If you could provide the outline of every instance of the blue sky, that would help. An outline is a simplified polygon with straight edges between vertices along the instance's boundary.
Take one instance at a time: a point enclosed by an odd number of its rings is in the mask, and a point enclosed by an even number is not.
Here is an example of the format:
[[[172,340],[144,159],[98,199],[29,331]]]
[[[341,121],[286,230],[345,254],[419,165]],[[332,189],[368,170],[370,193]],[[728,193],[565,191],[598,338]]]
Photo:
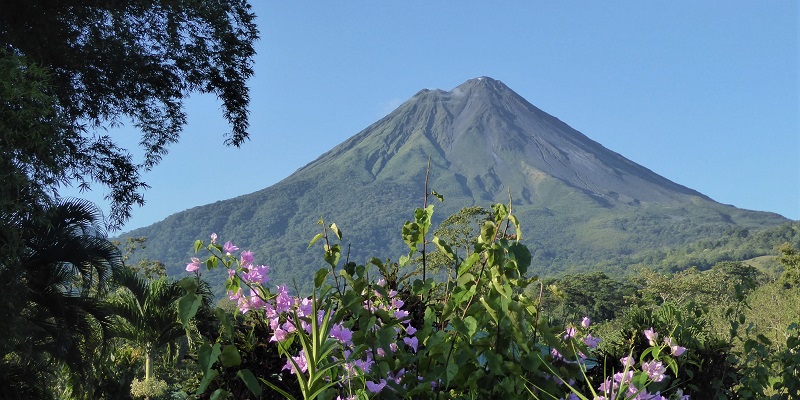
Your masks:
[[[500,80],[531,102],[601,144],[671,180],[701,192],[722,203],[748,209],[776,212],[800,220],[800,89],[798,85],[798,38],[799,2],[786,0],[766,2],[523,1],[493,2],[464,1],[342,2],[299,2],[253,1],[261,33],[251,88],[251,140],[239,149],[224,147],[222,134],[228,130],[215,96],[195,96],[186,103],[189,123],[180,142],[145,179],[152,187],[145,195],[148,204],[136,210],[124,230],[145,226],[189,208],[257,191],[277,182],[369,125],[424,88],[449,90],[470,78],[488,76]],[[135,130],[124,128],[112,133],[129,146],[138,141]],[[104,194],[99,186],[87,196],[97,202]]]

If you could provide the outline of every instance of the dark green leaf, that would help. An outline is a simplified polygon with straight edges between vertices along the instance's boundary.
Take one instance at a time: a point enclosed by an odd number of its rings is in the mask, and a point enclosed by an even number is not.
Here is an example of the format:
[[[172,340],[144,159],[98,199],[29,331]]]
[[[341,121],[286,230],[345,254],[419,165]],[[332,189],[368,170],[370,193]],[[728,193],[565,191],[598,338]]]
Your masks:
[[[202,298],[193,293],[190,293],[183,296],[179,301],[178,305],[179,317],[185,329],[187,327],[188,323],[196,314],[202,302]]]
[[[241,364],[241,357],[236,346],[234,345],[226,345],[220,354],[219,357],[220,362],[222,363],[224,367],[230,367],[237,366]]]
[[[240,378],[244,383],[247,388],[256,396],[260,396],[262,392],[262,389],[253,373],[248,369],[242,369],[237,372],[236,376]]]
[[[314,278],[314,282],[315,288],[320,288],[325,281],[328,275],[329,271],[327,268],[321,268],[315,273]]]

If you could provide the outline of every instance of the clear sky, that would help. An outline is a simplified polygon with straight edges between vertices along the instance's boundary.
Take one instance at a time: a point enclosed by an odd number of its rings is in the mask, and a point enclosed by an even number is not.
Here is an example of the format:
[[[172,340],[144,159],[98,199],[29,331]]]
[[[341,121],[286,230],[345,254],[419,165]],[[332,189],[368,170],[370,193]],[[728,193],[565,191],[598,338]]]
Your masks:
[[[252,0],[261,33],[251,88],[251,140],[239,149],[223,146],[223,133],[228,131],[215,96],[197,96],[186,102],[189,123],[179,144],[172,147],[162,163],[143,178],[153,187],[144,194],[148,204],[135,210],[124,230],[146,226],[189,208],[250,193],[272,185],[387,114],[422,88],[450,90],[470,78],[488,76],[499,80],[541,109],[550,113],[601,144],[671,180],[701,192],[722,203],[748,209],[776,212],[800,220],[800,95],[798,72],[800,2],[789,0],[764,2],[742,1],[612,1],[506,1],[298,2]],[[123,144],[137,143],[136,131],[125,128],[113,132]],[[86,197],[98,201],[104,192],[98,187]]]

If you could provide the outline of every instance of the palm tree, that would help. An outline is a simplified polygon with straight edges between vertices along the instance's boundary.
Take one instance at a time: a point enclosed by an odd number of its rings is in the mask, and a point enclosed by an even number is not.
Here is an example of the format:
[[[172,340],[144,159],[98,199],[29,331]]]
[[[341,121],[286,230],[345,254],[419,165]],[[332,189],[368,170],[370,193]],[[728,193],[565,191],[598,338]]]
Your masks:
[[[154,355],[160,350],[165,349],[168,355],[176,355],[179,340],[186,335],[178,314],[178,302],[185,292],[176,282],[172,282],[163,277],[156,279],[149,279],[127,268],[115,277],[119,287],[113,295],[109,297],[108,301],[115,315],[112,330],[115,336],[129,341],[143,350],[145,354],[145,381],[153,378],[153,365]],[[206,295],[204,301],[206,308],[210,307],[210,296]]]
[[[79,200],[68,200],[48,207],[35,217],[2,218],[3,225],[0,229],[20,233],[16,246],[6,241],[0,249],[0,280],[3,294],[2,317],[0,324],[1,346],[0,385],[5,384],[18,388],[41,386],[43,372],[58,363],[66,365],[72,373],[83,374],[86,370],[88,349],[102,348],[107,339],[110,321],[108,311],[101,299],[108,288],[112,274],[123,267],[120,252],[107,238],[99,223],[102,219],[100,211],[90,202]]]

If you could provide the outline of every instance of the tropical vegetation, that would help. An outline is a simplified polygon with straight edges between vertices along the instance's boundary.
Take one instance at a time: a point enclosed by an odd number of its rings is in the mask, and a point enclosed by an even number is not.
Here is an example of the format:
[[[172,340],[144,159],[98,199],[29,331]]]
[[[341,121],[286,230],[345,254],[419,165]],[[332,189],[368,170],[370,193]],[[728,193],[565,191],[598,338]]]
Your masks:
[[[209,238],[175,251],[157,237],[110,241],[106,229],[119,227],[143,200],[140,173],[153,167],[178,138],[186,118],[180,104],[191,92],[214,93],[223,101],[223,112],[232,128],[225,142],[238,146],[247,138],[247,88],[257,31],[246,0],[107,2],[25,0],[6,3],[0,16],[0,340],[0,399],[430,398],[638,399],[729,398],[800,398],[800,225],[773,214],[751,213],[720,205],[625,208],[625,214],[548,180],[536,195],[521,190],[519,203],[462,206],[428,202],[443,197],[426,187],[422,206],[398,229],[383,229],[397,210],[405,210],[423,174],[388,168],[389,163],[415,167],[419,153],[392,161],[388,153],[401,153],[402,141],[365,140],[389,152],[370,158],[369,171],[324,174],[358,181],[385,174],[372,188],[383,197],[360,194],[355,200],[340,180],[328,185],[319,169],[306,168],[306,180],[287,180],[268,201],[272,209],[316,213],[328,205],[297,200],[312,187],[326,192],[352,226],[320,221],[318,232],[298,219],[274,218],[248,203],[233,213],[209,208],[182,215]],[[449,189],[464,187],[504,197],[498,176],[471,165],[469,180],[431,175],[431,182]],[[129,120],[142,131],[143,161],[138,163],[103,130]],[[105,186],[113,210],[107,220],[93,203],[58,196],[63,185],[91,186]],[[357,141],[349,141],[320,159],[339,172],[351,162]],[[249,237],[250,244],[216,236],[232,219],[266,222],[258,232],[239,227],[232,236]],[[422,131],[409,120],[401,126],[385,125],[381,135],[399,130],[407,138]],[[349,237],[396,237],[399,246],[381,247],[382,241],[348,241]],[[177,277],[172,257],[186,252]],[[298,261],[313,270],[287,268]],[[375,206],[392,211],[371,216]],[[255,257],[275,259],[272,268]],[[567,197],[577,211],[567,214]],[[549,232],[529,240],[529,232]],[[434,124],[450,123],[438,115]],[[587,224],[569,224],[590,217]]]

